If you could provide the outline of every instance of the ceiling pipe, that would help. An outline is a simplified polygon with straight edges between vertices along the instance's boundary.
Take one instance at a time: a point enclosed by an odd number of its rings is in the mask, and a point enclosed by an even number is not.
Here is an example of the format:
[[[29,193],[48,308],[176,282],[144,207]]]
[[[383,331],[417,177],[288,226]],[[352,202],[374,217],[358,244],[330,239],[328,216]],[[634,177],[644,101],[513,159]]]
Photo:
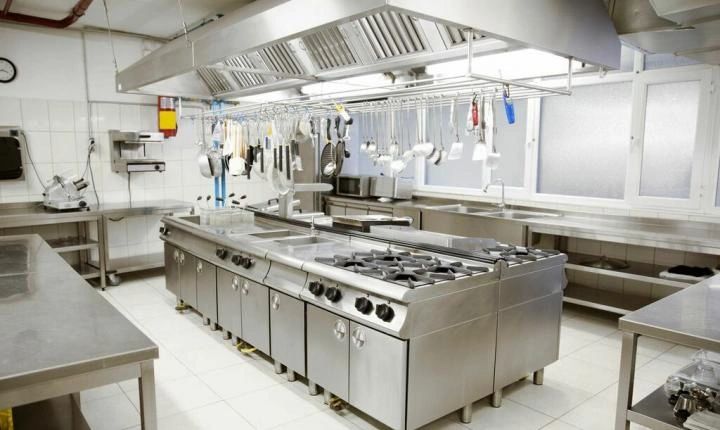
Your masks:
[[[59,20],[55,20],[31,15],[9,12],[9,7],[13,0],[7,0],[5,6],[3,13],[0,17],[0,20],[3,20],[35,25],[61,29],[69,26],[76,22],[79,18],[83,16],[93,1],[94,0],[79,0],[72,9],[70,13],[66,17]]]

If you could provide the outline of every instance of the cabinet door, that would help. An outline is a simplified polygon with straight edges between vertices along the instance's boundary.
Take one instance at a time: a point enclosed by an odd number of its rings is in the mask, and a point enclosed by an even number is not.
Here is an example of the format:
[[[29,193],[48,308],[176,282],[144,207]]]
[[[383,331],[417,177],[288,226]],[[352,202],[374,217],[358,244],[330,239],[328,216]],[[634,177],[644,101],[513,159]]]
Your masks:
[[[388,208],[374,207],[368,207],[368,214],[371,215],[378,215],[393,216],[393,212],[392,209]]]
[[[350,364],[349,381],[350,379],[349,401],[352,405],[365,412],[382,422],[395,429],[404,428],[405,421],[407,359],[407,342],[352,322],[351,321]]]
[[[327,215],[331,216],[342,215],[346,215],[346,208],[343,206],[335,205],[331,204],[327,206]]]
[[[242,339],[249,343],[264,353],[270,354],[270,336],[268,292],[268,287],[243,278],[241,286],[242,296]]]
[[[204,318],[209,318],[212,322],[217,322],[217,300],[216,277],[216,270],[215,266],[208,262],[201,259],[196,259],[196,271],[197,299],[198,305],[197,310],[202,314]]]
[[[166,288],[177,297],[179,294],[179,250],[173,246],[166,243],[164,245],[165,275],[166,281]]]
[[[348,320],[311,305],[307,305],[307,378],[339,397],[347,401],[349,390],[348,378],[349,362],[349,336],[350,324]]]
[[[240,287],[243,279],[239,276],[223,269],[217,268],[218,320],[218,324],[225,330],[230,332],[236,337],[242,337],[241,295]]]
[[[302,301],[270,289],[271,356],[298,374],[305,375],[305,307]]]
[[[184,303],[196,309],[197,309],[197,299],[196,276],[196,257],[181,250],[179,256],[180,260],[180,297]]]

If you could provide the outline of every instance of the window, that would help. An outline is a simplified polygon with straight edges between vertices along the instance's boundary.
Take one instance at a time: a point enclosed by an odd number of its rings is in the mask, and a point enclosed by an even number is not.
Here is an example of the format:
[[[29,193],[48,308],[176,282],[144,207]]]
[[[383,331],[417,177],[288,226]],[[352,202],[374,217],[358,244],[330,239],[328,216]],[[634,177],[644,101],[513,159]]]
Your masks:
[[[643,137],[640,188],[640,196],[677,198],[688,199],[690,195],[700,93],[700,81],[688,81],[651,84],[647,86],[646,106]]]
[[[497,152],[501,154],[500,165],[491,174],[492,179],[503,179],[506,186],[519,187],[524,187],[527,131],[528,100],[514,100],[516,120],[514,124],[509,124],[505,114],[503,101],[495,102],[495,110],[496,114],[495,121],[496,126],[495,145]]]
[[[545,97],[541,102],[537,184],[537,193],[603,198],[622,199],[624,194],[632,114],[632,84],[627,82],[574,87],[572,96]]]

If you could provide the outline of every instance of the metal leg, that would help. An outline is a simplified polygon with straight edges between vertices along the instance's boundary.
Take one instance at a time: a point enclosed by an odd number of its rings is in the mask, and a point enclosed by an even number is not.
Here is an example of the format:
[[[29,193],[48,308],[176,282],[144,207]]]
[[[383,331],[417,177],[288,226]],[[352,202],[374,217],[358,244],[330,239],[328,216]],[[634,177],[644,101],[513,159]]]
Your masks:
[[[460,412],[460,419],[462,423],[470,423],[472,420],[472,404],[468,404],[463,407]]]
[[[296,373],[288,368],[287,371],[287,379],[289,382],[293,382],[296,381]]]
[[[232,340],[232,344],[233,346],[237,346],[240,342],[240,339],[238,337],[234,337]]]
[[[311,381],[308,381],[308,394],[311,396],[315,396],[319,394],[318,385]]]
[[[154,368],[153,361],[149,360],[141,363],[141,375],[139,379],[139,393],[141,426],[142,430],[157,430],[157,416],[155,391]]]
[[[211,331],[216,331],[220,328],[218,324],[216,323],[211,322],[210,327]]]
[[[231,339],[231,333],[229,331],[225,331],[223,334],[223,338],[224,340],[228,340]]]
[[[536,385],[543,385],[544,381],[544,368],[538,370],[533,373],[533,384]]]
[[[323,392],[323,396],[324,402],[325,404],[329,405],[332,399],[332,394],[328,390],[324,390]]]
[[[278,374],[284,373],[283,372],[283,366],[279,361],[275,361],[274,364],[275,373]]]
[[[211,322],[209,318],[203,318],[203,325],[208,326],[212,323]]]
[[[100,274],[100,285],[102,290],[104,291],[107,285],[106,274],[107,268],[106,261],[108,250],[108,239],[106,225],[106,221],[104,216],[99,216],[97,221],[98,235],[98,262]]]
[[[502,389],[496,390],[498,391],[493,392],[491,400],[491,406],[495,408],[497,408],[501,407],[502,403]]]
[[[630,423],[627,419],[627,410],[631,408],[632,403],[637,345],[638,335],[634,333],[627,332],[623,331],[619,380],[615,426],[615,430],[630,430]]]

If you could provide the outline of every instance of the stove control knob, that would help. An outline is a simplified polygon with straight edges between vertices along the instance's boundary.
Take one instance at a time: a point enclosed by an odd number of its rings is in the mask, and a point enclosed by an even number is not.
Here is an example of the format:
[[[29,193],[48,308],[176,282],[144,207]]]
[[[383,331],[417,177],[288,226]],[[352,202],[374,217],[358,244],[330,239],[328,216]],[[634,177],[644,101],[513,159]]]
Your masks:
[[[324,291],[324,287],[322,283],[319,281],[313,281],[309,283],[309,290],[313,295],[318,296],[322,295]]]
[[[224,260],[227,256],[228,255],[228,251],[227,250],[222,248],[218,248],[217,250],[216,248],[216,256],[219,258]]]
[[[355,309],[363,314],[369,314],[373,309],[373,305],[371,301],[367,298],[365,297],[358,297],[355,301]]]
[[[376,307],[376,316],[385,322],[390,322],[394,318],[395,314],[394,310],[390,306],[386,304],[381,304]]]
[[[242,263],[243,257],[240,255],[236,255],[233,255],[231,259],[232,263],[236,265],[240,265]]]
[[[253,259],[249,257],[246,257],[242,259],[241,263],[242,267],[246,269],[250,269],[254,264],[255,263],[254,259]]]
[[[342,297],[342,293],[339,288],[333,287],[331,287],[326,290],[325,295],[326,299],[333,303],[339,301]]]

